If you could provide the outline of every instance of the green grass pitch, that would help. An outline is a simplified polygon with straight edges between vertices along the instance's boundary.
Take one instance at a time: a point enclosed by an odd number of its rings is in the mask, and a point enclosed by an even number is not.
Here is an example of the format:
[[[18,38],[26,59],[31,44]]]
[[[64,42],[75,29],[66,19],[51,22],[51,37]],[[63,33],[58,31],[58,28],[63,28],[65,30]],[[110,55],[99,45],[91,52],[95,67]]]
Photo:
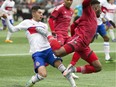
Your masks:
[[[18,32],[13,34],[12,36],[12,40],[15,41],[11,44],[7,43],[4,42],[6,35],[7,31],[0,31],[0,87],[25,87],[25,83],[30,79],[32,75],[34,75],[33,67],[33,63],[31,57],[31,56],[29,53],[29,45],[27,40],[25,36],[25,32],[23,31]],[[103,41],[101,37],[99,36],[97,40],[89,46],[95,51],[99,58],[102,64],[103,69],[102,70],[102,71],[98,73],[88,74],[84,74],[76,73],[80,78],[76,80],[75,80],[78,87],[116,87],[116,63],[110,63],[106,64],[105,62],[103,50]],[[42,81],[41,81],[34,85],[34,87],[70,87],[70,85],[69,83],[62,75],[58,70],[48,65],[47,70],[48,73],[47,78],[46,78]],[[116,43],[110,41],[111,57],[114,59],[116,59]],[[63,63],[67,66],[71,59],[72,54],[69,55],[64,57],[63,59]],[[86,64],[86,62],[80,59],[76,65],[77,66]]]

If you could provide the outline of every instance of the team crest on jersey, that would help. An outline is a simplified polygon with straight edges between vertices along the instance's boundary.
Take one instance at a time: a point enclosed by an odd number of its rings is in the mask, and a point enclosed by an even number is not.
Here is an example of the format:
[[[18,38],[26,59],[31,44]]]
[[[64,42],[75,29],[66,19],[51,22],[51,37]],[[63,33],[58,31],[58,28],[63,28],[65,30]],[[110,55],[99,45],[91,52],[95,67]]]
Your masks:
[[[39,66],[41,64],[38,62],[36,62],[36,66]]]

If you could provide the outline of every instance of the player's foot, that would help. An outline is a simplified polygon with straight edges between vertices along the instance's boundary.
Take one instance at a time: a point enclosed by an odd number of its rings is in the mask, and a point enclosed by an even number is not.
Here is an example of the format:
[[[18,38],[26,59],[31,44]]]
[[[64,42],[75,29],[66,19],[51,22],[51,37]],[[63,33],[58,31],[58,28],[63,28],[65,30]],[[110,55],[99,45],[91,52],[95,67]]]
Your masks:
[[[104,61],[107,63],[109,63],[116,62],[116,60],[114,60],[110,58],[111,59]]]
[[[112,40],[112,42],[116,42],[116,38]]]
[[[71,86],[74,87],[78,87],[76,86]]]
[[[6,43],[13,43],[13,41],[11,40],[5,40]]]
[[[4,28],[0,27],[0,31],[4,30],[2,29]]]
[[[72,66],[68,68],[64,71],[63,75],[65,76],[69,74],[70,73],[75,72],[75,68],[76,67]]]
[[[31,79],[26,83],[26,86],[24,87],[31,87],[36,83],[33,83]]]
[[[72,77],[75,79],[79,79],[79,76],[78,76],[73,73],[71,73]]]

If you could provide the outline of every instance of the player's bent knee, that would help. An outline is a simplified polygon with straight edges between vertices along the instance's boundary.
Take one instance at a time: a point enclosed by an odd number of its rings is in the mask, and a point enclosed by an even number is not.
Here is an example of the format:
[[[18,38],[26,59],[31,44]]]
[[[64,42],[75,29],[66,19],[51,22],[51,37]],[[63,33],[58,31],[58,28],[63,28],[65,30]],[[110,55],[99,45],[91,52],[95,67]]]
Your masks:
[[[66,55],[67,55],[67,54],[64,48],[62,46],[59,50],[55,50],[54,53],[57,57],[62,57]]]
[[[95,67],[96,72],[100,72],[102,70],[102,66],[100,65],[99,65]]]
[[[41,73],[41,75],[44,79],[45,78],[47,77],[47,73]]]

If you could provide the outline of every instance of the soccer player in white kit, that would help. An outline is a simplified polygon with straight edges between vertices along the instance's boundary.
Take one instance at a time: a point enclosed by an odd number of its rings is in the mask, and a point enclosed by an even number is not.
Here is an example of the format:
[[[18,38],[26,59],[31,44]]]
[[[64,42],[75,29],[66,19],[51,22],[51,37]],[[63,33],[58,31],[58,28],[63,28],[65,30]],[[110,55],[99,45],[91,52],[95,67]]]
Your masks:
[[[38,33],[38,29],[45,30],[43,29],[48,29],[48,28],[47,24],[41,22],[42,16],[43,18],[43,13],[41,8],[38,6],[33,6],[31,10],[32,14],[32,19],[27,19],[23,21],[19,24],[17,26],[13,26],[9,21],[9,18],[5,15],[2,16],[5,18],[6,18],[7,24],[9,28],[10,32],[16,32],[21,30],[25,30],[26,31],[26,35],[30,45],[30,52],[32,52],[32,58],[34,62],[35,72],[36,74],[27,82],[26,87],[31,87],[37,82],[44,79],[47,75],[46,67],[45,64],[47,63],[56,68],[61,72],[63,73],[64,72],[66,68],[62,63],[61,60],[62,62],[61,58],[55,56],[48,41],[46,37],[41,35],[42,34]],[[72,74],[68,74],[66,77],[66,79],[70,82],[71,86],[72,87],[76,87],[75,81],[74,80],[72,76],[70,75]]]
[[[8,14],[9,18],[9,19],[12,25],[14,22],[13,18],[14,10],[15,2],[12,0],[5,0],[2,5],[1,8],[1,9],[3,12]],[[5,42],[12,43],[14,41],[10,40],[10,38],[12,34],[12,33],[8,31]],[[4,18],[0,18],[2,19],[3,28],[1,29],[6,30],[7,27],[6,22]]]
[[[107,35],[106,29],[104,24],[103,23],[104,17],[104,13],[101,13],[100,17],[98,18],[97,19],[98,25],[97,29],[97,33],[99,33],[101,37],[102,37],[104,41],[103,45],[104,47],[105,59],[106,63],[108,63],[113,62],[113,61],[110,56],[110,50],[109,37]]]
[[[116,12],[116,5],[114,4],[114,0],[105,0],[101,1],[103,0],[99,0],[102,4],[101,3],[102,7],[102,10],[105,14],[105,18],[110,22],[106,22],[107,27],[109,30],[110,35],[112,39],[112,42],[116,42],[115,33],[114,35],[114,30],[112,29],[116,28],[116,26],[114,22],[114,15]]]

